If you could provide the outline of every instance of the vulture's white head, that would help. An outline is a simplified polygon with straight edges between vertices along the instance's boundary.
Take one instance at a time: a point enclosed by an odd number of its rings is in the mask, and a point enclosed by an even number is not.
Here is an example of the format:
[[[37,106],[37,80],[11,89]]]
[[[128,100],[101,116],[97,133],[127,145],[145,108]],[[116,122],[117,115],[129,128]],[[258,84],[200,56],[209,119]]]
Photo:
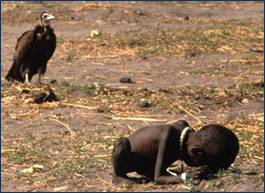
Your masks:
[[[55,16],[52,15],[46,12],[43,12],[41,15],[41,21],[44,26],[49,26],[50,25],[50,21],[56,18],[55,17]]]

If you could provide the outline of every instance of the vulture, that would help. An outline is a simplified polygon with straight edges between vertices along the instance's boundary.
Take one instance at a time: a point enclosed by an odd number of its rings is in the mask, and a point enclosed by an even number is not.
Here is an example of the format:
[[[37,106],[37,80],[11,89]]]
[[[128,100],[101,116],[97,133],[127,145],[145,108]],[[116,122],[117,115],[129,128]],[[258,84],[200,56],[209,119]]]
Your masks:
[[[36,26],[34,30],[30,30],[25,32],[18,38],[13,59],[13,63],[8,73],[5,78],[9,81],[13,81],[14,80],[28,84],[31,80],[34,75],[38,73],[39,77],[39,83],[42,83],[42,78],[46,70],[48,60],[52,57],[56,47],[56,36],[53,30],[50,26],[50,21],[56,18],[54,16],[46,12],[42,12],[41,17],[40,15],[41,24]]]

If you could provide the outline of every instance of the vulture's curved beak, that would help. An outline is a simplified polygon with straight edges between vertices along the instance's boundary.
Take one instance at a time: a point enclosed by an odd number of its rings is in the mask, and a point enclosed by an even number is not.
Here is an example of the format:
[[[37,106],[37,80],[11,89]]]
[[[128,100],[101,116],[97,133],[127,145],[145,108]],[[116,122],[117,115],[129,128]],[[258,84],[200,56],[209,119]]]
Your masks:
[[[55,19],[55,16],[54,16],[50,14],[45,18],[49,21]]]

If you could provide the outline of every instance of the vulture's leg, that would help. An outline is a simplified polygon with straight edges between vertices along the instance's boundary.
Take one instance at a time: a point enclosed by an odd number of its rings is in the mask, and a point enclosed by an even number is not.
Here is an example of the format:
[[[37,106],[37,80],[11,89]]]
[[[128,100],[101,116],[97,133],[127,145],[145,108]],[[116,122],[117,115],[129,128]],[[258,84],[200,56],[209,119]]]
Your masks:
[[[45,72],[46,72],[47,63],[43,63],[45,64],[42,64],[40,68],[38,70],[38,76],[39,74],[38,83],[41,84],[42,84],[42,80]]]
[[[38,83],[41,84],[42,82],[43,74],[39,72],[38,76],[39,74]]]
[[[28,74],[28,72],[26,72],[25,75],[25,84],[29,85],[30,84]]]
[[[24,71],[25,78],[24,83],[28,85],[30,84],[29,76],[29,72],[30,72],[29,68],[26,68]]]

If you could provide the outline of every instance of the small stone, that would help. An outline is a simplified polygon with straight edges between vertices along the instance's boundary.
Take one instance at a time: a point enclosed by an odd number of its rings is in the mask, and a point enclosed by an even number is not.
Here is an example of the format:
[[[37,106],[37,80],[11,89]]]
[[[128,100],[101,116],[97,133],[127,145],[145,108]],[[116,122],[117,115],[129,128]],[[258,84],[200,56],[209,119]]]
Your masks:
[[[189,18],[190,17],[186,16],[185,15],[184,20],[189,20]]]
[[[57,84],[58,83],[56,79],[52,80],[48,83],[53,84]]]
[[[30,93],[30,90],[28,89],[24,89],[23,88],[22,93],[27,93],[25,94]]]
[[[143,108],[151,107],[152,106],[152,102],[145,100],[146,99],[141,99],[139,103],[138,102],[138,106],[142,107]]]
[[[122,77],[121,79],[120,77],[120,82],[123,83],[132,83],[132,82],[131,78],[127,77]]]
[[[242,101],[243,105],[244,104],[248,103],[248,99],[244,98]]]

